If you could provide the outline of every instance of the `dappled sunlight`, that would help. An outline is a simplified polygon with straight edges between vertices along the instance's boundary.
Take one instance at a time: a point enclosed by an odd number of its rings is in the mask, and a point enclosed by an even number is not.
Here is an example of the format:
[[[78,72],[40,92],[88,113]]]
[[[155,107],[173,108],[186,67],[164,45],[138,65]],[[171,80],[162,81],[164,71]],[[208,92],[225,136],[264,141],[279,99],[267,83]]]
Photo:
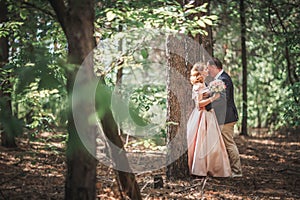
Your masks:
[[[251,138],[247,141],[261,144],[269,145],[278,146],[295,146],[300,147],[300,142],[287,142],[277,141],[273,139],[269,138],[269,139],[267,138],[263,140],[261,139],[251,139]]]
[[[49,141],[45,142],[44,140],[40,141],[30,141],[25,138],[18,138],[18,148],[12,149],[8,149],[1,147],[0,156],[0,190],[4,191],[2,197],[5,199],[11,197],[14,199],[63,199],[64,193],[64,188],[66,165],[64,161],[64,156],[61,151],[64,147],[61,141],[59,145],[53,144]],[[49,145],[50,145],[56,148],[49,148]],[[50,138],[51,133],[46,136]],[[54,143],[58,143],[58,141]]]
[[[180,180],[174,181],[166,179],[166,168],[159,169],[136,174],[137,182],[140,188],[143,199],[153,200],[160,199],[176,199],[180,200],[197,199],[239,199],[243,200],[264,199],[300,199],[299,176],[300,172],[299,151],[299,142],[292,138],[287,139],[283,137],[271,138],[237,137],[236,140],[240,153],[243,172],[243,178],[238,178],[186,177],[186,180]],[[53,133],[45,133],[37,137],[35,141],[28,141],[28,138],[18,138],[18,148],[11,150],[1,147],[0,156],[0,182],[4,184],[0,185],[0,189],[5,197],[13,196],[18,199],[28,199],[33,196],[31,199],[63,199],[64,195],[64,190],[66,167],[64,152],[65,146],[64,137]],[[97,179],[96,186],[98,199],[121,199],[118,183],[116,179],[116,174],[112,168],[99,163],[97,169]],[[153,143],[145,147],[144,143],[130,140],[132,142],[127,145],[128,150],[140,154],[146,152],[150,155],[155,156],[162,153],[165,149],[160,149],[160,146],[155,147]],[[162,177],[163,185],[161,188],[154,188],[154,177]],[[142,165],[155,165],[152,159],[140,159],[135,162],[140,162],[142,170]],[[134,160],[136,157],[128,155]],[[136,146],[131,145],[136,142]]]
[[[254,155],[250,155],[240,154],[240,157],[243,159],[258,160],[260,159],[258,157]]]
[[[269,140],[265,140],[253,139],[249,139],[249,142],[259,143],[259,144],[274,145],[279,145],[279,144],[273,141]]]

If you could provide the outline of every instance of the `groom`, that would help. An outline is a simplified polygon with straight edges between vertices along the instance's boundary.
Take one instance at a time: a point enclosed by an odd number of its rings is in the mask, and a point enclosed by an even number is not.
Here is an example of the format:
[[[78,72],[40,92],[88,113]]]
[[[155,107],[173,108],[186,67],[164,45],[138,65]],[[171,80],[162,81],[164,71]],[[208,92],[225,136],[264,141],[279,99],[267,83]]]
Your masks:
[[[225,83],[226,87],[226,94],[221,92],[221,97],[217,100],[212,103],[212,108],[213,106],[220,127],[224,142],[228,153],[232,171],[232,177],[242,177],[241,163],[238,149],[233,137],[234,131],[234,126],[238,119],[238,115],[234,100],[234,93],[233,84],[231,78],[223,69],[222,64],[218,58],[213,58],[207,62],[207,66],[209,74],[212,78],[221,80]]]

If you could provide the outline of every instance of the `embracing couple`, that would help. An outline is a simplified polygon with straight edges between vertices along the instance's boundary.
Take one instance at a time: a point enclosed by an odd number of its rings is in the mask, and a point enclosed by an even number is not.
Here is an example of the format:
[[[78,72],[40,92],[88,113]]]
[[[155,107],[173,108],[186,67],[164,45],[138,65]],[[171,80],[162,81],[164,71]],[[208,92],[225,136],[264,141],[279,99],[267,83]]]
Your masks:
[[[190,81],[193,86],[192,97],[195,103],[195,107],[190,116],[187,125],[188,159],[188,163],[190,174],[198,176],[229,177],[241,177],[242,173],[239,152],[233,137],[234,131],[234,126],[238,119],[237,110],[234,101],[234,92],[232,80],[228,74],[223,69],[222,64],[217,58],[213,58],[206,63],[196,63],[193,67],[191,71]],[[208,85],[204,82],[208,75],[215,79]]]

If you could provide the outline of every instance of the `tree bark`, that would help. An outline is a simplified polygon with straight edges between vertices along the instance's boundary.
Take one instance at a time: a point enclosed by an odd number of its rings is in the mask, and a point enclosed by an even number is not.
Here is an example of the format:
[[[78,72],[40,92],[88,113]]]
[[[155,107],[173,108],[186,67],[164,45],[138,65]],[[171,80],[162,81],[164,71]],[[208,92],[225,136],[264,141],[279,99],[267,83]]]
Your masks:
[[[124,171],[122,170],[117,170],[117,172],[121,185],[123,191],[132,199],[141,200],[142,198],[140,192],[139,187],[136,181],[135,176],[134,174],[130,172],[130,168],[126,154],[125,150],[123,148],[123,142],[119,136],[118,133],[118,128],[116,122],[114,121],[112,113],[110,109],[108,109],[105,113],[104,117],[101,120],[103,130],[105,134],[109,141],[110,141],[115,145],[118,147],[116,148],[111,145],[111,154],[115,164],[118,169],[124,169]]]
[[[168,179],[185,179],[189,174],[187,160],[187,152],[186,127],[189,116],[193,108],[194,104],[191,98],[191,91],[192,87],[189,81],[191,67],[197,62],[206,62],[209,56],[213,54],[212,44],[211,27],[207,26],[205,30],[208,31],[208,36],[200,35],[199,34],[194,37],[190,36],[192,35],[179,37],[175,36],[168,36],[167,43],[168,81],[167,90],[168,94],[167,101],[167,122],[172,122],[167,127],[167,142],[168,146],[167,165],[168,163],[166,175]],[[194,1],[195,6],[199,6],[205,3],[210,3],[210,0],[206,0],[202,1]],[[184,1],[178,1],[183,7],[185,3]],[[179,83],[179,79],[185,79],[185,81]],[[200,47],[201,42],[206,51]],[[197,13],[198,17],[202,15],[201,13]],[[193,18],[194,14],[189,17]]]
[[[10,74],[8,71],[7,74],[2,75],[5,77],[1,77],[0,98],[1,102],[0,114],[1,114],[3,119],[2,123],[6,123],[5,126],[8,127],[14,126],[12,122],[13,117],[12,110],[11,90],[12,86],[9,79],[10,78]],[[12,128],[4,128],[3,125],[2,124],[3,131],[1,134],[1,145],[5,147],[12,148],[16,147],[17,146],[15,140],[14,129]],[[2,68],[8,63],[9,51],[9,47],[8,36],[4,36],[0,37],[0,68]],[[8,20],[8,11],[6,2],[2,0],[0,2],[0,23],[7,22]]]
[[[202,35],[201,37],[201,41],[200,41],[204,48],[212,58],[214,56],[213,53],[213,42],[212,27],[207,25],[205,28],[205,32],[206,31],[208,35],[206,36],[207,35]],[[210,15],[210,0],[203,0],[202,3],[202,4],[205,3],[209,4],[207,6],[207,13],[205,14]]]
[[[244,0],[240,0],[240,13],[241,33],[241,38],[242,58],[242,63],[243,73],[242,71],[243,76],[242,87],[243,94],[242,101],[243,99],[242,108],[242,129],[240,134],[243,135],[247,136],[248,135],[247,130],[247,88],[247,65],[246,46],[246,22],[245,15]]]
[[[68,62],[75,65],[75,71],[67,71],[67,91],[69,96],[71,97],[75,80],[75,78],[80,66],[88,55],[92,51],[95,46],[94,33],[94,0],[87,0],[84,2],[77,0],[68,0],[68,9],[62,0],[49,0],[55,12],[65,34],[68,42]],[[69,98],[69,105],[68,122],[67,126],[69,135],[67,146],[67,171],[65,189],[65,199],[92,200],[96,199],[96,172],[97,160],[89,153],[80,139],[79,134],[76,129],[73,115],[72,104],[72,98]],[[89,125],[87,121],[85,121],[86,126],[83,134],[87,136],[91,142],[91,146],[89,147],[95,156],[96,149],[96,133],[97,133],[95,125]],[[82,66],[85,76],[81,82],[82,85],[88,84],[94,75],[93,66],[88,64]],[[85,113],[81,113],[87,118],[92,114],[93,107],[84,101],[79,106],[85,106]]]
[[[167,90],[167,122],[171,124],[167,126],[167,141],[169,152],[168,150],[167,161],[168,164],[167,169],[167,179],[182,179],[187,177],[188,173],[187,156],[186,151],[187,147],[186,132],[187,117],[183,117],[183,119],[179,116],[184,116],[183,112],[187,111],[186,109],[180,106],[186,106],[190,103],[191,99],[189,94],[190,88],[184,87],[184,84],[178,84],[178,78],[177,74],[181,74],[184,79],[188,76],[189,72],[186,65],[185,60],[185,37],[180,38],[175,36],[170,35],[167,40],[167,51],[168,72],[167,83],[168,81]],[[174,140],[175,136],[179,139]],[[186,104],[182,104],[181,102],[186,102]]]
[[[67,90],[69,95],[72,94],[75,77],[77,73],[79,65],[83,64],[83,71],[84,75],[81,81],[83,85],[88,85],[95,77],[93,66],[93,56],[89,56],[88,60],[85,60],[89,53],[91,53],[96,45],[95,38],[93,37],[94,31],[94,0],[88,0],[84,2],[78,0],[69,0],[67,8],[62,0],[48,0],[57,14],[58,19],[67,38],[68,44],[68,62],[77,65],[76,69],[67,73]],[[96,169],[97,161],[92,155],[96,155],[96,143],[97,129],[100,130],[94,125],[90,125],[88,119],[93,113],[93,105],[86,103],[79,106],[84,106],[86,113],[81,114],[86,117],[86,132],[84,133],[90,143],[89,149],[93,152],[88,152],[81,141],[75,126],[72,108],[68,116],[68,126],[69,138],[67,146],[67,160],[68,170],[66,180],[66,190],[65,199],[78,199],[82,200],[87,199],[93,200],[96,199]],[[106,111],[101,120],[104,133],[109,140],[117,146],[122,149],[123,145],[121,139],[118,135],[117,126],[113,118],[110,108],[106,108]],[[133,173],[118,171],[118,175],[123,189],[131,199],[141,199],[140,192]],[[116,151],[112,148],[113,160],[118,168],[121,165],[125,165],[129,168],[128,161],[125,152]],[[72,102],[70,98],[70,106]]]

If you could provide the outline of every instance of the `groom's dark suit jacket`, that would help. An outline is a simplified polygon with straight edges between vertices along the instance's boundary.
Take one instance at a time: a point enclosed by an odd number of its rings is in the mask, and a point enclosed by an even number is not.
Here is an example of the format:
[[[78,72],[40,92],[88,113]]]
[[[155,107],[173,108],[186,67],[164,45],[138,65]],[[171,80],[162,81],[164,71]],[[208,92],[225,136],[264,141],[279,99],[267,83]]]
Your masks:
[[[225,83],[226,87],[226,92],[221,92],[221,97],[216,100],[212,103],[212,105],[209,104],[206,109],[209,110],[211,106],[215,111],[218,122],[220,125],[238,121],[238,113],[235,105],[234,98],[234,93],[233,84],[230,76],[225,72],[224,72],[217,78]]]

